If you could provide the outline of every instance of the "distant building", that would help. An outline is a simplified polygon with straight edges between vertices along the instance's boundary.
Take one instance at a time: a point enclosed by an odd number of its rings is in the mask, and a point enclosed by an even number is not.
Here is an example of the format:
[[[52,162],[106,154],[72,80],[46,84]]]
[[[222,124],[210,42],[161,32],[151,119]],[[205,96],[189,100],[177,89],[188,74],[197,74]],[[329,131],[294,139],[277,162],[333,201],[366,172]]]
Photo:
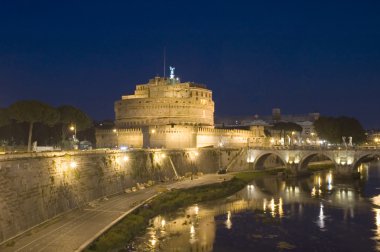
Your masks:
[[[271,117],[267,116],[264,116],[263,119],[273,124],[273,123],[281,121],[286,122],[293,122],[295,123],[308,121],[313,122],[317,120],[320,116],[320,113],[316,113],[302,114],[298,114],[292,115],[294,114],[288,114],[282,115],[281,112],[280,108],[275,108],[273,109],[272,110],[272,115]]]
[[[367,141],[368,145],[376,145],[376,146],[380,145],[380,130],[371,130],[366,132],[367,137]]]
[[[292,122],[296,123],[308,121],[312,122],[316,121],[320,117],[320,113],[298,114],[292,115],[294,114],[288,114],[282,115],[280,108],[273,108],[272,111],[272,115],[265,115],[261,116],[257,115],[249,116],[231,116],[217,117],[215,122],[217,126],[225,125],[250,125],[250,123],[259,122],[257,121],[265,122],[265,124],[272,125],[278,122]]]
[[[214,103],[212,97],[212,91],[203,85],[190,82],[180,82],[178,78],[175,78],[173,70],[169,78],[155,77],[145,84],[141,84],[137,85],[133,95],[124,95],[121,100],[115,102],[115,128],[111,129],[105,129],[97,128],[96,133],[97,147],[104,147],[111,148],[125,146],[129,146],[149,148],[188,148],[213,146],[239,147],[249,145],[261,145],[264,141],[264,127],[260,126],[253,126],[243,129],[229,128],[214,128]]]
[[[257,115],[251,116],[243,116],[221,117],[217,118],[216,123],[217,127],[224,127],[224,128],[248,126],[259,126],[264,127],[265,131],[268,137],[271,136],[271,143],[277,145],[299,144],[308,145],[315,145],[319,144],[319,140],[316,132],[314,126],[314,122],[320,117],[320,113],[313,113],[297,115],[287,114],[289,115],[282,115],[280,108],[272,108],[272,115],[267,115],[261,116]],[[277,130],[273,130],[273,125],[279,122],[288,122],[295,123],[302,127],[302,132],[288,132],[288,134],[284,136],[281,132]]]

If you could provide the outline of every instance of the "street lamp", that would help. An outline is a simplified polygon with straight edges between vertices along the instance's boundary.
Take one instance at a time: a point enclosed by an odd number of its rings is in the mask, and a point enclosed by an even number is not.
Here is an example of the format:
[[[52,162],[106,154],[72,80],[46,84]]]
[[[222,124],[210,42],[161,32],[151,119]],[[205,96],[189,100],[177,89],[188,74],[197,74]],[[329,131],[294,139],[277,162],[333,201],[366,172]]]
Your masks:
[[[270,139],[271,146],[272,145],[274,145],[275,141],[273,137]]]
[[[69,130],[74,132],[73,139],[74,140],[76,140],[76,129],[77,131],[76,126],[75,124],[72,124],[69,129],[71,129]]]
[[[218,173],[222,174],[226,173],[226,169],[223,169],[221,165],[221,156],[222,154],[221,149],[223,146],[223,142],[221,138],[218,144],[219,148],[218,147],[219,152],[219,156],[218,161],[219,168]]]
[[[79,147],[79,142],[77,138],[77,129],[76,124],[71,124],[69,128],[69,130],[73,132],[74,133],[73,136],[73,144],[72,142],[73,146],[72,146],[76,151]]]
[[[71,163],[70,161],[70,166],[72,169],[76,169],[77,167],[77,162],[73,161]]]
[[[118,138],[119,134],[118,129],[114,128],[112,131],[116,136],[116,143],[115,141],[114,146],[111,147],[113,148],[118,148],[119,146],[119,136]]]

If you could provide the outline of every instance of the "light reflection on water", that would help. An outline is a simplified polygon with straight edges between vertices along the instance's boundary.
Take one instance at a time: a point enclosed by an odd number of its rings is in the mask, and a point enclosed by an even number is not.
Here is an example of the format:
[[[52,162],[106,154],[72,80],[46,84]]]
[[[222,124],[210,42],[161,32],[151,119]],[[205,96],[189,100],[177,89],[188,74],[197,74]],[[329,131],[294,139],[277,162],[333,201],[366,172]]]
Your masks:
[[[227,215],[226,226],[227,229],[231,229],[232,227],[231,215],[231,211],[227,211]]]
[[[284,180],[274,177],[257,179],[240,192],[225,199],[192,206],[167,216],[158,216],[152,220],[152,226],[148,231],[146,235],[137,239],[137,251],[268,251],[281,249],[280,245],[286,244],[291,251],[303,251],[311,249],[315,251],[380,251],[380,166],[379,162],[368,169],[368,165],[362,165],[358,168],[362,173],[362,180],[350,182],[337,180],[331,171],[314,175],[308,178],[289,180]]]
[[[324,221],[326,217],[324,214],[323,209],[323,205],[324,204],[320,203],[320,210],[318,218],[317,224],[321,230],[325,230],[325,221]]]

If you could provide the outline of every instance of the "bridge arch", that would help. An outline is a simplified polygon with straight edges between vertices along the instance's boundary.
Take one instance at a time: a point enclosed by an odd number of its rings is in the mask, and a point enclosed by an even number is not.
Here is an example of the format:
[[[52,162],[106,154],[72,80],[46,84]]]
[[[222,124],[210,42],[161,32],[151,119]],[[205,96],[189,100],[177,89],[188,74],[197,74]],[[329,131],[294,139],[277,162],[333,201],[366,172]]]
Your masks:
[[[258,156],[255,161],[253,165],[253,169],[256,170],[266,169],[265,168],[265,163],[271,156],[276,158],[276,162],[280,161],[285,167],[286,163],[283,157],[280,155],[274,152],[267,152]]]
[[[367,159],[372,158],[377,158],[379,161],[380,157],[380,153],[367,153],[362,155],[353,163],[352,167],[354,171],[356,171],[360,165],[366,161]]]
[[[298,168],[301,172],[302,171],[307,169],[308,165],[315,157],[320,156],[324,157],[329,160],[333,162],[336,167],[336,164],[333,157],[331,157],[328,155],[321,153],[311,153],[302,158],[299,164]]]

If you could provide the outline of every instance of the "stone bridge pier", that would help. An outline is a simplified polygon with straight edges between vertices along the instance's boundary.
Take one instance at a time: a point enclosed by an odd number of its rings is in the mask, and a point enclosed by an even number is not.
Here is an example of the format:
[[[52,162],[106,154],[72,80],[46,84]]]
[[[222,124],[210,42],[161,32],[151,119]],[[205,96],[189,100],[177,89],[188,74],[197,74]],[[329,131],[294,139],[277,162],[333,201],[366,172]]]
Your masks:
[[[345,164],[335,164],[335,169],[334,174],[339,175],[341,177],[349,177],[353,175],[355,173],[357,173],[357,169],[354,169],[354,167],[351,163],[351,165]]]
[[[266,166],[267,160],[273,160],[274,158],[293,174],[297,175],[307,172],[308,164],[316,157],[322,156],[328,160],[332,161],[335,167],[334,172],[337,176],[345,177],[350,176],[357,172],[357,167],[368,158],[375,157],[380,157],[380,149],[366,149],[358,148],[344,149],[338,148],[334,149],[318,148],[303,148],[277,147],[275,148],[251,148],[247,150],[247,161],[250,167],[255,170],[268,168]]]

